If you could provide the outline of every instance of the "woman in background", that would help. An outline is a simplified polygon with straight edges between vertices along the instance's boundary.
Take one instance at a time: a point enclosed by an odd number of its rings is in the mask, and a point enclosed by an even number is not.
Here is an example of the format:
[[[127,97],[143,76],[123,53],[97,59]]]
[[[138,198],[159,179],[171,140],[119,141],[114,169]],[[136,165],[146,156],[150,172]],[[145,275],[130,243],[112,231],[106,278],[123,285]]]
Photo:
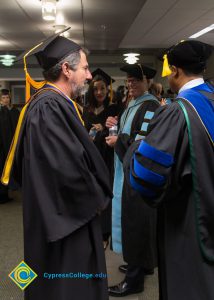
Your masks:
[[[87,99],[88,101],[87,105],[83,109],[83,119],[85,123],[85,126],[89,133],[93,141],[97,147],[107,166],[109,170],[111,184],[113,184],[114,164],[114,153],[113,149],[106,144],[105,137],[109,135],[109,131],[105,126],[106,119],[110,116],[117,116],[119,112],[119,108],[117,104],[111,104],[111,95],[109,95],[109,87],[113,81],[111,77],[100,69],[98,69],[92,72],[93,78],[89,86]],[[104,246],[105,250],[108,245],[111,232],[111,203],[102,214],[101,219]]]

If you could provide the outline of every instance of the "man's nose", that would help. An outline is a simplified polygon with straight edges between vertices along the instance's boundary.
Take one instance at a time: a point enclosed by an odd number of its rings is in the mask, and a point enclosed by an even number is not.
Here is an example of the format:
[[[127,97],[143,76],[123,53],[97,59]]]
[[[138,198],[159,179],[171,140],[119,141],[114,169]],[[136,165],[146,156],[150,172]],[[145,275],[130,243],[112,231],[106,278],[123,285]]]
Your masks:
[[[87,80],[91,80],[92,78],[91,72],[88,70],[87,71],[87,77],[86,78]]]

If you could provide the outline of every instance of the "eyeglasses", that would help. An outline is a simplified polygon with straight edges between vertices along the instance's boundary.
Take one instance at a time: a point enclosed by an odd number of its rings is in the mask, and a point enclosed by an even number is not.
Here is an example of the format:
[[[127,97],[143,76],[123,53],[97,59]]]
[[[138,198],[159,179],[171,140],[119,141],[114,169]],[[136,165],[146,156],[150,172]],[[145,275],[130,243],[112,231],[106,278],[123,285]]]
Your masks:
[[[143,80],[137,79],[127,79],[126,82],[127,85],[136,85]]]

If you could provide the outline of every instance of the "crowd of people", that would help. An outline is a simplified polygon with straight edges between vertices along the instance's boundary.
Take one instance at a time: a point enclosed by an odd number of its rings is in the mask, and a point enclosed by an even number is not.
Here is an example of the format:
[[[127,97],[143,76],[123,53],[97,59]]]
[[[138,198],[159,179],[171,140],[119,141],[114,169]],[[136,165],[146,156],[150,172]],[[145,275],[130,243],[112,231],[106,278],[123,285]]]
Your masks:
[[[159,268],[159,291],[161,300],[212,300],[214,296],[212,280],[214,276],[214,207],[213,203],[214,185],[214,158],[213,154],[214,138],[214,88],[203,81],[203,76],[207,60],[212,53],[212,47],[199,41],[185,41],[168,49],[164,56],[163,75],[168,77],[170,88],[165,95],[162,85],[153,81],[157,71],[142,64],[124,65],[120,70],[126,74],[126,84],[113,93],[112,88],[113,78],[100,69],[90,73],[87,58],[87,51],[72,41],[56,34],[33,52],[44,71],[45,84],[34,94],[23,108],[24,112],[19,121],[21,125],[15,132],[16,138],[9,151],[10,137],[2,155],[1,166],[2,176],[1,195],[7,192],[5,185],[14,180],[22,187],[24,218],[24,245],[25,261],[39,276],[25,291],[25,300],[43,299],[60,300],[107,300],[109,296],[120,297],[143,292],[145,276],[154,274],[154,268]],[[43,276],[44,272],[53,273],[69,273],[106,274],[105,256],[104,252],[109,244],[112,251],[122,254],[125,264],[117,267],[125,276],[123,281],[107,288],[107,277],[102,278],[48,281]],[[84,105],[76,104],[75,99],[80,96],[86,82],[90,83]],[[13,114],[10,105],[6,108],[2,97],[0,112],[0,122],[4,118],[3,113]],[[10,160],[6,160],[7,152],[11,153]],[[14,132],[14,124],[11,131],[11,137]],[[0,196],[3,202],[6,196]]]

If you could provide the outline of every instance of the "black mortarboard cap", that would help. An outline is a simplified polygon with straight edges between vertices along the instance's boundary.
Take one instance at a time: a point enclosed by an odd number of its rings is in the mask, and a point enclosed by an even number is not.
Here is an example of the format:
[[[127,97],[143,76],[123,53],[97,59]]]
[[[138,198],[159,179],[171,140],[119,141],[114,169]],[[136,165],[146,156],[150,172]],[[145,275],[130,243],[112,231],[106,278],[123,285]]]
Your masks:
[[[188,40],[178,43],[178,44],[171,47],[166,51],[169,65],[173,65],[196,73],[201,72],[205,69],[206,65],[206,62],[211,55],[213,50],[212,46],[202,42],[195,40]]]
[[[35,55],[37,59],[39,64],[44,70],[48,70],[59,62],[64,58],[70,54],[70,53],[75,52],[81,49],[79,45],[72,41],[62,36],[59,35],[70,28],[69,27],[55,34],[43,41],[40,45],[30,52],[28,56],[30,56]],[[17,61],[23,58],[29,51],[26,51],[26,52],[20,55],[16,60]]]
[[[74,52],[78,51],[82,48],[72,41],[59,35],[68,30],[69,27],[53,35],[22,54],[15,60],[17,61],[23,59],[24,63],[24,67],[26,78],[26,101],[30,100],[30,86],[37,90],[43,87],[46,83],[46,81],[37,82],[33,80],[28,72],[26,58],[30,56],[35,55],[41,67],[46,71],[47,71],[70,54]]]
[[[156,70],[153,69],[141,64],[127,64],[120,68],[120,70],[126,72],[128,75],[129,76],[140,79],[143,79],[143,75],[145,75],[147,79],[153,79],[156,74]]]
[[[115,82],[115,80],[105,72],[102,69],[98,68],[91,73],[92,74],[93,80],[97,78],[96,77],[100,76],[104,79],[107,84],[107,85],[111,85],[111,83]]]
[[[2,89],[1,91],[1,95],[10,95],[10,91],[7,89]]]

